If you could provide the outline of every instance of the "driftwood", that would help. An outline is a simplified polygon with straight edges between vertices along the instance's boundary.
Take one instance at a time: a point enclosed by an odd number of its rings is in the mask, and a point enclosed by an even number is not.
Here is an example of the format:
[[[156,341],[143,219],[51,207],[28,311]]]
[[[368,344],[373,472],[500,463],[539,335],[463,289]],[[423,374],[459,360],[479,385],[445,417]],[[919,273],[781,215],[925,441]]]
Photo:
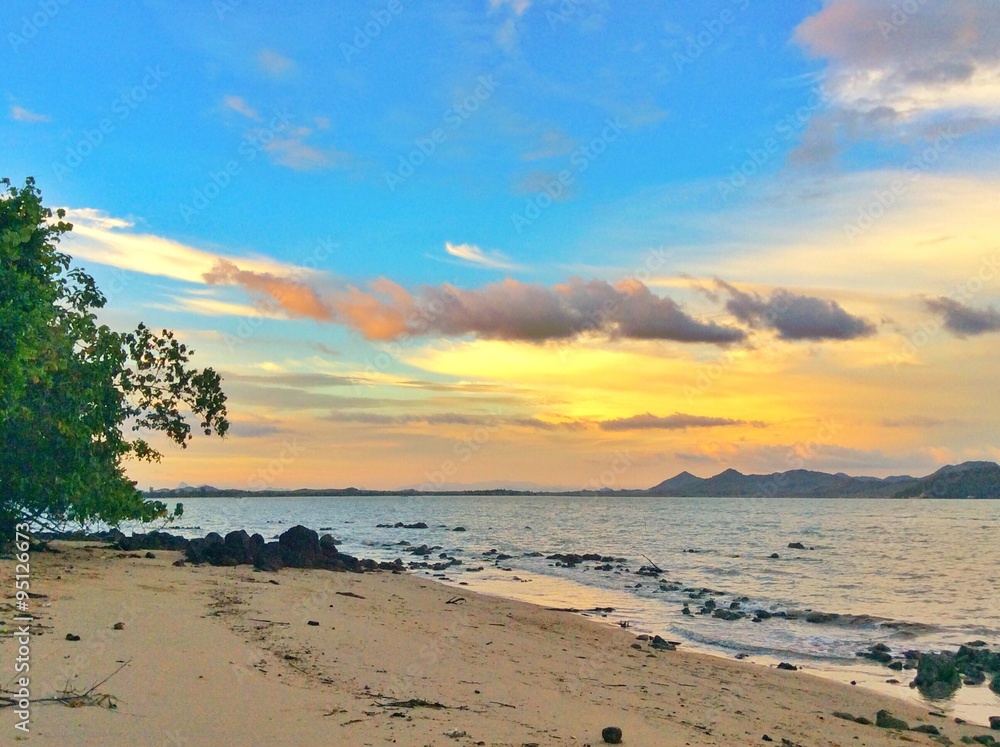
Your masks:
[[[365,597],[355,593],[351,592],[345,592],[339,591],[334,593],[346,597],[350,597],[360,599],[365,599]]]
[[[646,555],[641,556],[648,561],[652,569],[658,572],[663,573],[664,571],[653,561]]]
[[[411,699],[404,701],[394,701],[387,703],[377,704],[384,708],[414,708],[421,707],[435,709],[449,709],[453,707],[444,705],[438,702],[431,702],[421,699]]]
[[[43,698],[31,699],[29,703],[61,703],[69,707],[99,706],[113,709],[117,707],[117,699],[113,696],[106,694],[95,693],[95,691],[131,663],[131,658],[123,663],[112,673],[83,692],[78,692],[67,687],[56,696]],[[0,698],[0,708],[16,707],[19,701],[12,693],[1,693]]]

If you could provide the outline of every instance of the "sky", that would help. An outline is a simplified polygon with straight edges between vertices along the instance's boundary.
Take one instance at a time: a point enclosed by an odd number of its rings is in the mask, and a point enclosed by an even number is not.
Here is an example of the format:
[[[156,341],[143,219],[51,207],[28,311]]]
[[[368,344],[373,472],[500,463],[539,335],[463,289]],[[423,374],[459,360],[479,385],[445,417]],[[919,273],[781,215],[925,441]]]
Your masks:
[[[185,451],[165,445],[160,464],[130,463],[127,471],[143,488],[201,484],[240,488],[335,487],[452,489],[457,487],[642,488],[685,470],[706,477],[730,467],[759,474],[798,468],[871,475],[926,474],[949,462],[1000,459],[1000,231],[1000,4],[983,0],[836,0],[766,3],[759,0],[612,3],[605,0],[362,0],[355,2],[9,0],[0,11],[5,58],[1,79],[0,166],[13,183],[34,176],[48,206],[66,208],[74,228],[61,247],[94,276],[109,299],[101,320],[122,331],[141,322],[170,329],[197,351],[192,363],[222,373],[233,428],[225,439],[197,437]]]

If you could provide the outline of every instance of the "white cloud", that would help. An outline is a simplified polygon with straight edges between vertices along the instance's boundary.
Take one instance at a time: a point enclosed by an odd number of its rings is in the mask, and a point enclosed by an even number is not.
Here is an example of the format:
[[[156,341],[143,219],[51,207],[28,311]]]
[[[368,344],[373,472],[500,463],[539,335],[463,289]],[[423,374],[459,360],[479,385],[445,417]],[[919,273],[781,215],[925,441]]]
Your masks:
[[[504,6],[508,6],[513,10],[516,15],[522,15],[531,5],[532,0],[490,0],[490,6],[495,9]]]
[[[257,61],[262,70],[270,76],[278,78],[283,77],[293,71],[297,64],[291,59],[271,49],[264,49],[257,55]]]
[[[228,95],[223,97],[223,104],[229,109],[255,121],[260,121],[261,117],[259,113],[246,102],[242,96]]]
[[[65,250],[75,258],[149,275],[160,276],[201,285],[206,284],[205,275],[212,272],[221,259],[236,263],[243,269],[285,277],[291,275],[301,278],[313,276],[314,271],[262,257],[234,257],[206,251],[159,236],[132,232],[134,223],[91,208],[66,208],[66,220],[74,224],[74,230],[64,237]]]
[[[884,0],[826,0],[823,10],[805,20],[796,31],[796,39],[814,57],[826,59],[829,65],[825,88],[838,107],[854,112],[909,120],[934,113],[957,112],[994,118],[1000,115],[1000,33],[1000,3],[958,0],[945,3],[914,3],[910,5]]]
[[[17,105],[13,105],[10,110],[10,115],[13,120],[28,123],[42,123],[51,121],[51,116],[36,113]]]
[[[477,246],[469,244],[461,244],[457,245],[447,242],[445,246],[446,252],[452,256],[477,265],[494,269],[514,270],[519,269],[517,265],[511,263],[503,253],[493,251],[487,253]]]
[[[277,138],[265,146],[265,150],[270,154],[271,158],[275,163],[300,171],[310,171],[327,169],[348,168],[352,162],[351,156],[347,153],[331,148],[320,148],[306,143],[302,136],[294,135],[287,138]],[[302,128],[308,134],[308,128]]]

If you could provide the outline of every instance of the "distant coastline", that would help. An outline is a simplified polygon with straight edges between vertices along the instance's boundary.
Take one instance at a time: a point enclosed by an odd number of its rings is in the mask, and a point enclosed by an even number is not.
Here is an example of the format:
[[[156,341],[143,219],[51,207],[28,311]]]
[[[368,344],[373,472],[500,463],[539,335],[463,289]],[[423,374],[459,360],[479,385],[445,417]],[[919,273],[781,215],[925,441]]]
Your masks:
[[[956,465],[948,465],[925,477],[904,475],[881,478],[827,473],[800,469],[761,475],[745,474],[729,469],[707,479],[683,472],[648,489],[585,489],[566,491],[495,489],[451,490],[371,490],[352,487],[315,489],[311,488],[263,490],[219,488],[209,485],[145,491],[148,498],[242,497],[437,496],[441,495],[478,497],[501,496],[548,496],[694,497],[717,498],[740,497],[779,498],[866,498],[1000,499],[1000,464],[987,461],[971,461]]]

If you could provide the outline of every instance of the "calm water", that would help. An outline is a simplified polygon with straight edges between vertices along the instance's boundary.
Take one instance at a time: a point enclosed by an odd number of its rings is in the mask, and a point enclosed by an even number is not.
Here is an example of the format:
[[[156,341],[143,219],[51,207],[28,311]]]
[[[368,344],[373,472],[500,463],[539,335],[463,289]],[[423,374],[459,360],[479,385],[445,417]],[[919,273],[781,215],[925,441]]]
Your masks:
[[[345,553],[378,559],[418,560],[396,542],[440,546],[428,560],[443,552],[464,561],[446,572],[450,583],[467,582],[470,588],[556,607],[615,607],[607,621],[627,621],[636,632],[658,633],[691,647],[727,655],[743,653],[763,662],[786,660],[825,674],[904,697],[917,697],[905,686],[912,674],[859,663],[854,653],[875,642],[886,642],[894,651],[948,647],[977,638],[1000,646],[1000,501],[612,498],[537,497],[424,497],[188,499],[178,532],[190,537],[242,528],[272,538],[296,523],[333,533]],[[842,619],[841,624],[818,624],[775,618],[756,624],[747,619],[728,622],[705,616],[680,614],[687,593],[662,591],[656,580],[635,575],[646,555],[665,571],[663,578],[685,586],[723,591],[716,599],[721,608],[740,597],[749,597],[743,608],[794,611],[815,610],[883,620]],[[985,713],[1000,713],[1000,698],[985,688],[963,687],[950,707],[958,714],[985,722]],[[595,570],[593,561],[570,569],[553,567],[551,560],[523,556],[530,553],[596,553],[628,559],[612,572]],[[377,523],[427,522],[427,530],[376,529]],[[497,563],[483,554],[492,549],[514,557]],[[789,542],[802,542],[808,550],[789,550]],[[892,676],[904,681],[902,685],[884,684]]]

